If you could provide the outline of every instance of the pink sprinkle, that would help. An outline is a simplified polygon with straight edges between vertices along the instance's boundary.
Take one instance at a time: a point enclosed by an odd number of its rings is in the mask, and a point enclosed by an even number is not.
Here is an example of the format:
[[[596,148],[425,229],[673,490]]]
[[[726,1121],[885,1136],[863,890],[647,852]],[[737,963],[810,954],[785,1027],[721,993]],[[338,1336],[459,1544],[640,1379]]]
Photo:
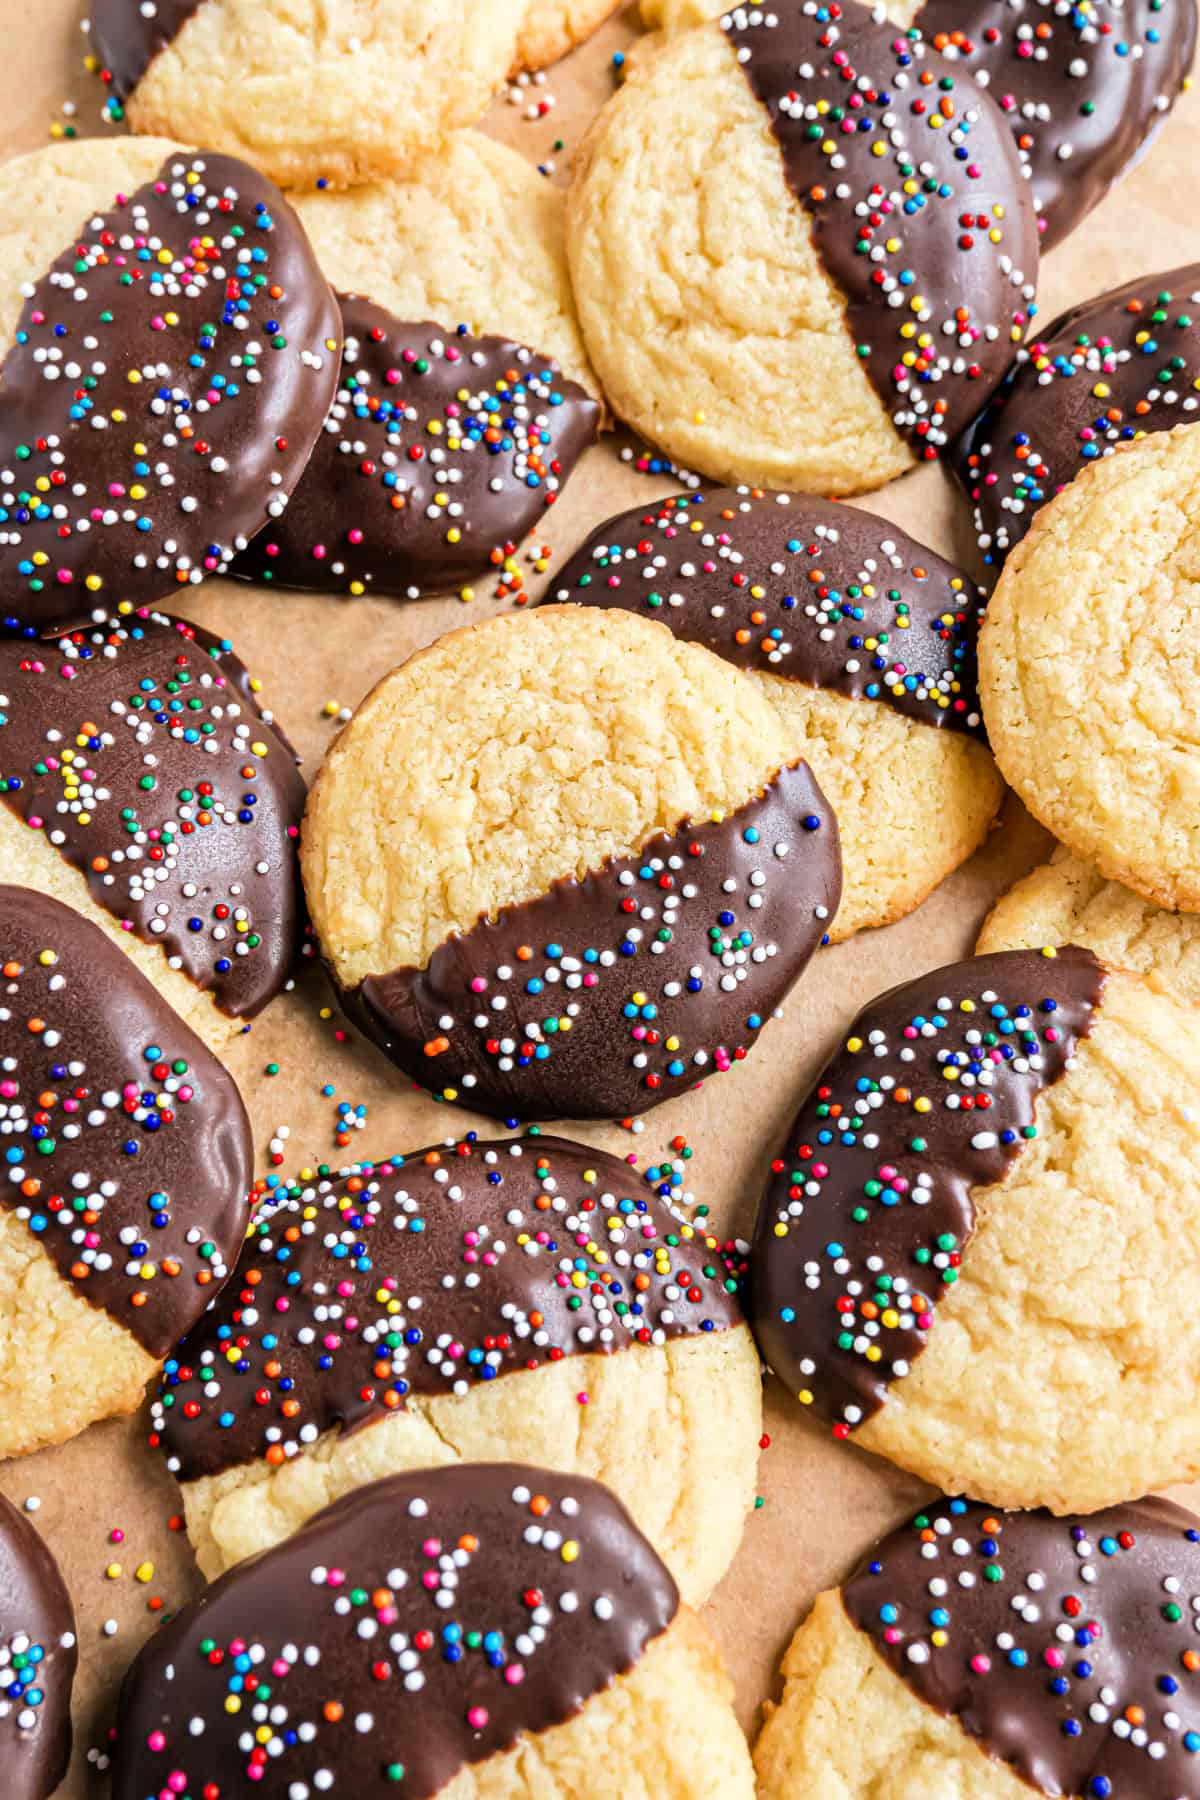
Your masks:
[[[480,1731],[487,1725],[489,1716],[485,1708],[477,1706],[469,1709],[466,1716],[468,1724],[475,1730]]]

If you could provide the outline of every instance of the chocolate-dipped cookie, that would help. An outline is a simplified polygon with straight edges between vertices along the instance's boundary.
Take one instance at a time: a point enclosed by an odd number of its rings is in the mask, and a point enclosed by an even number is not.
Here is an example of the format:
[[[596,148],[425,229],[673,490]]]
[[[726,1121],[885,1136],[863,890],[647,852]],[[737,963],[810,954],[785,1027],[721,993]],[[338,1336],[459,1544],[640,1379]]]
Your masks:
[[[337,397],[294,507],[254,540],[234,571],[254,579],[357,596],[374,591],[411,598],[456,588],[463,599],[473,598],[472,581],[490,572],[516,577],[518,545],[558,497],[597,428],[599,387],[582,346],[563,246],[563,197],[518,153],[474,131],[458,131],[392,177],[348,193],[322,191],[296,196],[297,210],[325,272],[342,294],[349,343]]]
[[[758,1356],[734,1295],[740,1251],[679,1218],[614,1158],[554,1137],[489,1143],[470,1139],[368,1165],[286,1191],[260,1213],[227,1288],[169,1361],[154,1412],[155,1434],[183,1488],[189,1534],[208,1577],[281,1539],[326,1503],[383,1475],[450,1461],[529,1460],[605,1480],[658,1548],[690,1603],[700,1604],[733,1559],[753,1496],[762,1410]]]
[[[354,0],[353,13],[297,6],[290,0],[91,0],[90,40],[102,72],[135,132],[166,133],[243,156],[287,188],[346,187],[405,170],[416,156],[480,117],[517,64],[521,48],[535,53],[550,35],[541,0]],[[552,7],[561,29],[570,22],[561,0]]]
[[[812,1789],[833,1800],[886,1791],[895,1768],[905,1769],[904,1794],[934,1792],[964,1800],[1028,1800],[1029,1793],[1089,1800],[1186,1800],[1197,1792],[1200,1716],[1195,1690],[1197,1610],[1200,1606],[1200,1519],[1163,1499],[1142,1500],[1082,1518],[1006,1512],[958,1499],[939,1499],[875,1546],[838,1591],[823,1593],[784,1657],[784,1699],[770,1714],[754,1751],[760,1800],[781,1800]]]
[[[948,61],[961,64],[994,99],[1009,120],[1024,169],[1030,181],[1045,249],[1063,239],[1106,193],[1159,127],[1185,84],[1196,50],[1197,14],[1195,0],[1091,0],[1085,5],[1064,5],[1061,0],[989,0],[965,7],[960,0],[928,0],[915,11],[914,24]]]
[[[479,1800],[533,1790],[546,1797],[660,1793],[668,1761],[670,1792],[681,1800],[748,1800],[754,1791],[749,1755],[730,1706],[731,1689],[716,1647],[618,1501],[596,1482],[521,1465],[496,1463],[417,1471],[375,1484],[328,1507],[292,1539],[228,1574],[153,1636],[133,1665],[123,1686],[114,1757],[114,1800],[143,1800],[151,1792],[232,1794],[246,1790],[297,1800],[331,1791],[422,1800],[468,1788]],[[660,1719],[683,1704],[686,1727],[676,1745],[662,1742]]]
[[[53,146],[4,165],[0,185],[0,626],[33,629],[85,621],[95,607],[152,603],[226,567],[238,548],[284,507],[305,466],[336,391],[341,316],[295,214],[272,184],[246,163],[158,141]]]
[[[0,1331],[6,1348],[0,1371],[0,1457],[68,1439],[93,1421],[137,1406],[146,1383],[174,1343],[189,1330],[228,1274],[244,1236],[252,1159],[249,1122],[233,1079],[103,932],[56,900],[25,888],[0,886],[0,1134],[4,1143],[0,1201]]]
[[[1200,263],[1138,279],[1065,312],[1031,344],[1019,350],[1004,384],[956,445],[954,470],[973,504],[976,533],[985,562],[997,567],[1024,537],[1040,509],[1091,464],[1144,434],[1168,430],[1195,417],[1200,406]]]
[[[925,39],[856,4],[792,0],[774,7],[737,7],[670,40],[640,64],[600,116],[585,145],[568,206],[568,251],[587,349],[615,411],[678,461],[712,478],[841,495],[878,486],[920,461],[936,460],[995,388],[1030,319],[1038,259],[1037,228],[1029,189],[1004,112],[962,69],[933,51]]]
[[[757,490],[728,488],[676,495],[610,520],[598,528],[562,571],[551,590],[554,599],[641,612],[750,672],[783,718],[797,754],[809,761],[838,818],[843,864],[843,895],[830,935],[833,942],[907,914],[983,841],[1004,789],[983,740],[976,675],[976,638],[984,596],[968,577],[886,521],[838,503]]]
[[[1183,913],[1160,908],[1117,881],[1106,880],[1094,864],[1082,860],[1060,844],[1048,862],[1033,870],[998,900],[984,922],[975,946],[976,954],[1042,945],[1051,942],[1070,942],[1090,948],[1109,965],[1131,970],[1191,1003],[1200,1005],[1200,913]]]
[[[257,1013],[282,988],[291,970],[302,928],[296,847],[306,791],[289,744],[260,703],[254,683],[229,644],[184,620],[146,609],[123,609],[74,632],[34,643],[0,638],[0,848],[7,877],[61,898],[100,924],[209,1043],[220,1045],[240,1021]]]
[[[495,568],[534,527],[558,495],[595,431],[600,409],[580,385],[564,378],[552,360],[510,340],[432,324],[403,325],[387,310],[359,296],[341,296],[345,340],[340,387],[309,467],[283,517],[253,540],[232,571],[259,581],[359,596],[373,591],[415,599],[467,583]]]
[[[0,1750],[3,1754],[5,1800],[49,1800],[66,1774],[72,1743],[70,1701],[77,1661],[75,1621],[71,1600],[55,1559],[28,1518],[0,1494]]]
[[[1093,0],[1077,7],[1060,0],[888,0],[887,14],[899,27],[916,29],[950,63],[963,65],[1008,118],[1024,172],[1031,184],[1044,249],[1064,238],[1141,154],[1183,88],[1196,48],[1195,0]],[[729,9],[719,0],[640,0],[646,24],[676,30],[717,17]]]
[[[503,1118],[622,1117],[639,1112],[741,1062],[821,939],[841,893],[835,817],[807,767],[794,759],[783,722],[747,676],[648,619],[596,608],[546,607],[453,632],[384,679],[334,744],[309,798],[301,855],[306,891],[321,946],[352,1017],[409,1076],[442,1097]]]
[[[1188,1398],[1191,1362],[1200,1341],[1189,1307],[1163,1308],[1160,1294],[1200,1291],[1200,1244],[1186,1195],[1200,1145],[1200,1023],[1193,1009],[1127,972],[1107,971],[1089,950],[1070,948],[992,954],[931,972],[866,1006],[803,1104],[776,1160],[760,1210],[752,1260],[752,1321],[765,1358],[791,1391],[829,1427],[951,1491],[962,1488],[1008,1505],[1089,1511],[1189,1477],[1200,1468],[1200,1424]]]

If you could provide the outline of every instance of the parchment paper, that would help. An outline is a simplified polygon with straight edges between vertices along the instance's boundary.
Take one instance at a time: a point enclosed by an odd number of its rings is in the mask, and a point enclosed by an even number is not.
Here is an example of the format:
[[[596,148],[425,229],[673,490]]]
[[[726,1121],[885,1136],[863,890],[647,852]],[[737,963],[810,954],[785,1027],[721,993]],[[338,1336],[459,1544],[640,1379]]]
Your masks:
[[[692,1149],[685,1187],[724,1234],[748,1234],[766,1168],[803,1090],[853,1012],[876,991],[968,953],[991,901],[1047,854],[1050,840],[1011,797],[988,844],[910,919],[822,952],[746,1064],[646,1116],[641,1134],[582,1124],[573,1134],[648,1166],[671,1154],[670,1141],[683,1135]],[[117,1686],[129,1660],[158,1618],[200,1590],[186,1537],[169,1523],[179,1504],[176,1488],[147,1444],[146,1414],[96,1427],[65,1447],[0,1466],[0,1489],[19,1504],[40,1497],[36,1522],[61,1560],[77,1607],[82,1650],[75,1705],[76,1749],[63,1800],[103,1791],[99,1775]],[[779,1655],[819,1588],[835,1584],[871,1541],[921,1504],[927,1489],[853,1447],[837,1446],[769,1381],[757,1511],[749,1518],[740,1554],[706,1613],[728,1656],[743,1724],[753,1733],[762,1701],[775,1691]],[[408,1151],[477,1126],[488,1136],[500,1128],[416,1093],[338,1019],[322,976],[311,967],[236,1045],[232,1065],[254,1119],[259,1172],[268,1171],[276,1130],[286,1128],[279,1173]],[[486,598],[417,603],[304,596],[215,581],[187,591],[182,611],[232,639],[301,752],[310,778],[336,728],[325,703],[352,706],[388,669],[447,630],[510,604]],[[1200,92],[1183,98],[1143,162],[1044,265],[1038,304],[1044,322],[1069,304],[1136,276],[1200,259]],[[86,136],[113,130],[101,120],[102,89],[83,69],[82,0],[1,0],[0,156],[44,145],[55,121]],[[629,6],[582,49],[522,94],[520,106],[499,99],[486,127],[565,181],[572,149],[615,84],[612,59],[637,41],[636,7]],[[555,567],[607,516],[672,491],[677,482],[640,473],[619,457],[632,440],[615,433],[590,452],[539,536],[553,546]],[[947,476],[926,468],[863,502],[940,551],[974,562],[967,507]],[[334,1143],[335,1108],[344,1101],[367,1110],[345,1145]],[[554,106],[532,121],[525,111],[553,97]]]

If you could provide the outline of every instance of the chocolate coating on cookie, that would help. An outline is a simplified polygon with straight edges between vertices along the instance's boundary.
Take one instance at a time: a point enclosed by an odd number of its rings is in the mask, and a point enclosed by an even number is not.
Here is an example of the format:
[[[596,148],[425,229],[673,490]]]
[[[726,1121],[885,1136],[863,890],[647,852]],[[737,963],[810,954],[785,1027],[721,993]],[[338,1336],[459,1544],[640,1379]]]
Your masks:
[[[1004,116],[961,70],[931,51],[918,32],[906,32],[852,0],[796,0],[777,9],[737,8],[721,21],[752,91],[767,111],[791,190],[812,221],[813,245],[843,298],[852,342],[896,429],[922,459],[936,460],[998,383],[1031,315],[1038,260],[1037,231],[1032,202]]]
[[[70,1699],[77,1661],[75,1622],[70,1597],[55,1559],[29,1520],[0,1494],[0,1751],[4,1766],[3,1788],[7,1800],[48,1800],[66,1775],[72,1742]]]
[[[229,1285],[167,1366],[154,1420],[173,1472],[186,1481],[264,1457],[278,1466],[333,1428],[349,1433],[404,1409],[410,1396],[459,1396],[480,1383],[582,1354],[602,1354],[730,1328],[742,1321],[720,1244],[689,1230],[616,1159],[572,1142],[543,1136],[504,1142],[467,1141],[385,1161],[289,1194],[259,1213]]]
[[[260,581],[358,596],[369,590],[414,599],[454,587],[486,572],[529,533],[557,496],[597,429],[600,407],[579,385],[566,379],[553,361],[507,339],[447,329],[432,323],[406,324],[365,298],[340,295],[345,337],[341,383],[311,462],[283,516],[258,536],[234,564],[232,572]]]
[[[1027,532],[1038,511],[1091,463],[1141,436],[1189,422],[1200,408],[1200,263],[1138,279],[1063,313],[1035,343],[1021,349],[996,397],[961,437],[955,451],[955,472],[974,505],[976,533],[987,564],[999,565]]]
[[[654,834],[634,856],[609,859],[599,871],[557,881],[543,897],[505,908],[437,947],[426,966],[373,975],[341,996],[350,1016],[413,1079],[443,1097],[502,1118],[611,1118],[637,1114],[741,1060],[815,950],[841,897],[841,862],[835,818],[806,764],[781,769],[760,795],[716,822],[682,823],[675,832]]]
[[[276,188],[247,164],[215,153],[182,151],[168,158],[157,178],[80,223],[77,237],[32,286],[0,371],[0,626],[37,629],[80,621],[97,605],[148,604],[226,567],[236,550],[282,507],[303,470],[336,390],[341,317],[298,219]]]
[[[559,575],[552,598],[645,613],[738,666],[860,699],[881,701],[919,722],[982,736],[975,651],[984,596],[959,570],[885,521],[856,508],[817,498],[734,488],[676,495],[611,519],[597,529]]]
[[[1058,242],[1098,203],[1161,123],[1182,88],[1195,54],[1197,18],[1195,0],[1091,0],[1084,6],[1058,0],[984,0],[970,8],[960,0],[928,0],[915,20],[924,37],[950,62],[963,65],[1005,113],[1033,192],[1045,249]]]
[[[193,1795],[212,1783],[222,1796],[253,1791],[254,1769],[270,1770],[265,1788],[278,1795],[334,1788],[336,1792],[430,1800],[461,1768],[509,1751],[520,1738],[564,1723],[632,1667],[677,1614],[678,1593],[664,1566],[609,1490],[586,1478],[498,1463],[457,1465],[396,1476],[358,1491],[323,1511],[292,1539],[224,1576],[149,1641],[124,1681],[114,1759],[114,1800],[144,1800],[176,1775]],[[270,1742],[253,1730],[246,1666],[270,1689]]]
[[[104,619],[71,634],[33,644],[0,638],[0,800],[86,878],[92,899],[143,940],[156,945],[229,1016],[252,1016],[283,988],[300,938],[302,918],[296,852],[306,790],[285,737],[263,714],[246,670],[228,644],[184,620],[145,610]]]
[[[107,1313],[159,1360],[190,1327],[226,1275],[242,1244],[253,1161],[249,1122],[233,1079],[123,954],[95,925],[56,901],[23,888],[0,886],[0,1126],[5,1144],[0,1203],[24,1223],[76,1293]]]
[[[92,0],[90,24],[92,45],[103,69],[110,75],[112,89],[119,99],[126,100],[141,80],[153,59],[170,44],[204,0]]]
[[[845,1612],[909,1689],[938,1712],[956,1719],[966,1734],[1040,1793],[1102,1800],[1175,1800],[1197,1793],[1200,1715],[1196,1694],[1196,1621],[1200,1600],[1200,1520],[1171,1502],[1152,1498],[1075,1519],[1035,1512],[1001,1512],[973,1502],[940,1499],[877,1545],[841,1590]]]
[[[1000,1181],[1036,1132],[1036,1098],[1065,1074],[1103,996],[1104,968],[1090,951],[1071,946],[1050,955],[1031,950],[996,953],[933,971],[878,997],[860,1013],[797,1115],[760,1205],[751,1268],[751,1316],[759,1346],[776,1374],[842,1436],[883,1407],[891,1381],[903,1376],[935,1327],[938,1298],[957,1281],[975,1227],[974,1191]]]

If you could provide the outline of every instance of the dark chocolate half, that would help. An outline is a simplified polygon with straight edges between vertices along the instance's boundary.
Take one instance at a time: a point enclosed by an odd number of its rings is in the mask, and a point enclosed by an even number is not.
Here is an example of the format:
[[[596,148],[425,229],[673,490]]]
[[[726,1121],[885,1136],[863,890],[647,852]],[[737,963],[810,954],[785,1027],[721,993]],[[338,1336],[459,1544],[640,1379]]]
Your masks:
[[[482,1382],[563,1360],[728,1329],[743,1320],[720,1242],[680,1220],[617,1159],[562,1139],[540,1136],[492,1143],[469,1140],[387,1160],[295,1190],[259,1213],[230,1283],[167,1365],[154,1422],[174,1473],[186,1481],[264,1457],[276,1465],[299,1454],[331,1428],[351,1432],[405,1408],[409,1395],[458,1396]]]
[[[358,1491],[321,1512],[292,1539],[228,1573],[150,1639],[123,1683],[114,1762],[114,1800],[146,1800],[176,1778],[189,1795],[284,1795],[334,1793],[430,1800],[464,1767],[506,1753],[523,1737],[565,1723],[630,1669],[678,1613],[678,1594],[668,1572],[612,1493],[590,1480],[515,1464],[461,1464],[397,1476]]]
[[[77,1661],[75,1619],[70,1597],[55,1559],[27,1517],[0,1494],[0,1753],[4,1762],[3,1790],[7,1800],[48,1800],[66,1775],[72,1744],[70,1702]]]
[[[1099,202],[1161,124],[1181,90],[1196,51],[1196,0],[1088,0],[1085,5],[1059,0],[926,0],[914,22],[936,51],[967,70],[1005,113],[1032,189],[1045,250],[1061,240]]]
[[[984,595],[963,573],[885,520],[838,502],[743,488],[724,488],[676,495],[618,516],[601,525],[562,570],[553,589],[553,599],[644,613],[737,665],[860,699],[881,701],[918,722],[983,736],[975,656]]]
[[[906,31],[853,0],[789,0],[774,7],[737,7],[721,21],[752,91],[766,109],[780,149],[788,185],[811,219],[815,249],[844,299],[852,344],[897,431],[923,460],[936,460],[997,386],[1033,312],[1039,237],[1030,193],[1005,116],[960,68],[933,52],[917,31]]]
[[[0,374],[0,627],[34,629],[78,623],[97,606],[152,603],[227,567],[236,550],[281,509],[303,472],[337,387],[341,325],[337,305],[296,215],[271,182],[239,160],[210,152],[182,151],[168,158],[156,178],[80,223],[78,234],[29,292]]]
[[[114,943],[82,915],[29,889],[0,885],[0,1140],[4,1144],[0,1203],[26,1225],[77,1294],[108,1313],[159,1360],[196,1321],[235,1261],[248,1220],[246,1200],[253,1170],[250,1124],[234,1080]]]
[[[1040,507],[1065,488],[1084,467],[1140,436],[1186,423],[1200,412],[1200,263],[1136,280],[1074,308],[1055,320],[1038,340],[1019,351],[1003,386],[955,447],[955,472],[973,504],[976,531],[985,562],[998,567],[1029,529]]]
[[[143,940],[160,946],[167,957],[232,1017],[254,1016],[285,985],[303,930],[296,852],[306,789],[283,733],[264,715],[248,674],[228,643],[181,619],[143,609],[99,621],[68,635],[32,643],[0,638],[0,800],[86,878],[92,899]]]
[[[1040,951],[1006,951],[935,970],[880,996],[859,1014],[796,1117],[760,1205],[751,1265],[751,1316],[758,1344],[775,1373],[841,1437],[883,1407],[890,1383],[906,1374],[936,1325],[937,1300],[955,1283],[975,1226],[973,1191],[999,1182],[1036,1132],[1036,1098],[1064,1076],[1100,1002],[1106,976],[1091,951],[1070,946],[1049,956]]]
[[[256,537],[230,572],[261,582],[358,596],[370,590],[415,599],[461,585],[502,563],[555,501],[598,426],[600,406],[549,359],[512,341],[428,323],[407,324],[365,298],[341,295],[345,339],[340,387],[311,461],[283,516]]]
[[[1200,1519],[1164,1499],[1147,1499],[1075,1519],[1034,1512],[1001,1512],[973,1502],[940,1499],[876,1545],[841,1590],[845,1612],[912,1692],[942,1715],[952,1716],[983,1751],[1006,1765],[1038,1794],[1100,1800],[1185,1800],[1200,1793],[1200,1647]]]
[[[341,996],[349,1016],[411,1078],[440,1097],[501,1118],[613,1118],[637,1114],[743,1059],[822,939],[841,897],[841,861],[835,816],[805,763],[781,769],[760,794],[716,823],[682,823],[673,834],[657,833],[633,856],[609,859],[598,872],[557,881],[538,899],[505,908],[437,947],[426,966],[371,976]]]
[[[90,40],[101,67],[111,78],[112,89],[120,100],[128,98],[155,57],[170,44],[201,4],[203,0],[90,0]]]

